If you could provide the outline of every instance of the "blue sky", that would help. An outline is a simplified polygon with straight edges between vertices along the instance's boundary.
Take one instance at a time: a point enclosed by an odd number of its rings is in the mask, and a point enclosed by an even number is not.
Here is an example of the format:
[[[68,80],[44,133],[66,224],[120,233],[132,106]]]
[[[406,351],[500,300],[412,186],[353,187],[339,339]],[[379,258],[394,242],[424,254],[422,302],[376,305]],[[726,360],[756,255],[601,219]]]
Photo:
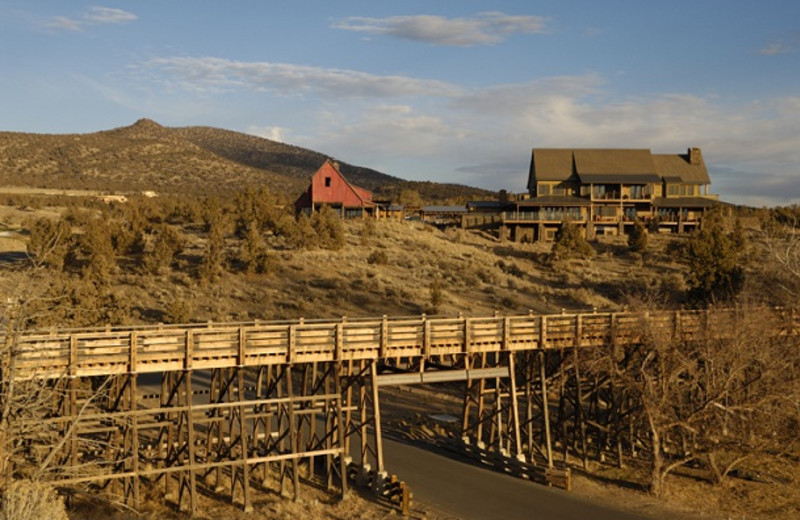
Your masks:
[[[207,125],[250,133],[317,150],[339,159],[408,179],[456,182],[488,188],[524,192],[531,147],[594,147],[649,148],[657,153],[682,153],[690,146],[701,146],[712,177],[712,190],[731,202],[761,205],[800,203],[800,2],[786,0],[602,1],[332,1],[282,0],[80,2],[63,0],[0,0],[0,130],[45,133],[81,133],[125,126],[145,116],[167,126]]]

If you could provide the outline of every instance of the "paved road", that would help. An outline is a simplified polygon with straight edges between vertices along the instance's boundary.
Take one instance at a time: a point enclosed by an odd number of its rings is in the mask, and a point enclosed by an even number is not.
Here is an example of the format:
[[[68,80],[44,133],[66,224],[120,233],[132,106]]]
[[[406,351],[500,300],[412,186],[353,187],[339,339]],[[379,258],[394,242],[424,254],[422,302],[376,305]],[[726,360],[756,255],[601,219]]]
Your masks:
[[[486,520],[490,519],[519,520],[644,520],[644,517],[599,505],[561,490],[550,488],[481,467],[472,462],[385,438],[384,445],[386,468],[410,485],[415,501],[430,505],[457,518],[464,520]]]

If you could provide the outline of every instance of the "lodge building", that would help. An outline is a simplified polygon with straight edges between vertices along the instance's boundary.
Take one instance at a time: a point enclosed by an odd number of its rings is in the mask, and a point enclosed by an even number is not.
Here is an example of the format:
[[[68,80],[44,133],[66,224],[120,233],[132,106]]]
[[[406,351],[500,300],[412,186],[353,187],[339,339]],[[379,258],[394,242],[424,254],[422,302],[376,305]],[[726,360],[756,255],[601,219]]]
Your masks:
[[[718,203],[718,196],[709,193],[710,180],[700,148],[689,148],[686,154],[654,154],[648,149],[544,149],[533,149],[527,187],[529,193],[508,204],[502,218],[504,228],[510,230],[510,237],[516,241],[551,241],[563,222],[568,219],[584,229],[587,237],[622,234],[639,219],[661,232],[687,232],[699,226],[702,214]]]

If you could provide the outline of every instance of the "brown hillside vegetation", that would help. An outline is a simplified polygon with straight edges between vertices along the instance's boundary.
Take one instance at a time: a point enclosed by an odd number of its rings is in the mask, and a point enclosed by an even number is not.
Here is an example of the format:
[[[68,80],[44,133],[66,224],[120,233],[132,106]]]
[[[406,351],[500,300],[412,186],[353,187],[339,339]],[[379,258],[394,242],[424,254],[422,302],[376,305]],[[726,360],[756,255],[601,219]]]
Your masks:
[[[308,179],[327,157],[321,153],[241,133],[208,127],[167,128],[147,119],[143,119],[128,127],[85,134],[54,135],[0,132],[0,185],[23,186],[42,188],[107,190],[120,192],[151,190],[178,193],[210,194],[233,193],[247,186],[265,186],[290,198],[296,197],[305,189]],[[406,181],[366,168],[354,166],[341,162],[342,172],[354,183],[375,191],[377,197],[394,197],[403,189],[418,190],[429,201],[456,200],[490,196],[490,192],[458,185]]]
[[[780,219],[751,222],[747,230],[711,218],[703,233],[686,236],[652,234],[642,248],[633,248],[624,237],[604,237],[587,243],[562,233],[559,244],[510,244],[493,232],[441,229],[414,221],[339,220],[327,210],[295,218],[271,191],[250,189],[229,198],[170,196],[150,198],[130,196],[130,202],[106,205],[90,198],[67,200],[62,196],[42,197],[40,206],[0,207],[0,287],[7,302],[19,302],[17,322],[32,328],[100,326],[111,324],[171,323],[434,314],[553,313],[564,311],[666,308],[734,302],[720,300],[733,286],[715,291],[734,263],[739,303],[787,303],[798,293],[797,254],[786,256],[798,242],[793,229],[780,226]],[[727,344],[707,345],[702,372],[685,366],[684,346],[653,341],[653,357],[676,365],[674,373],[651,372],[646,362],[638,372],[632,363],[615,373],[615,384],[628,385],[645,402],[663,402],[669,412],[692,412],[688,417],[678,416],[703,452],[686,465],[660,469],[657,478],[663,498],[715,514],[719,511],[756,518],[793,518],[799,509],[796,445],[784,439],[797,436],[796,419],[790,418],[773,431],[781,435],[758,435],[766,443],[749,446],[754,429],[734,428],[727,420],[724,435],[740,444],[718,447],[719,432],[706,417],[719,415],[719,407],[703,407],[697,414],[686,405],[673,411],[672,403],[681,402],[685,393],[645,394],[648,388],[673,388],[669,385],[639,385],[642,378],[666,377],[678,381],[697,381],[689,390],[709,389],[703,374],[747,361],[747,372],[770,345],[757,342],[767,337],[756,328],[732,350]],[[624,468],[599,459],[589,461],[584,470],[591,481],[578,484],[596,499],[612,492],[621,504],[642,499],[651,479],[646,445],[641,445],[641,458],[628,457]],[[791,373],[766,364],[758,380],[780,396],[775,411],[784,411],[786,398],[795,404]],[[605,377],[603,364],[622,360],[602,357],[585,368],[585,373]],[[278,517],[278,511],[292,511],[287,517],[314,513],[267,504],[267,517]],[[727,399],[760,397],[754,385],[746,392],[727,392]],[[660,430],[673,448],[680,446],[678,431],[667,428]],[[351,515],[347,503],[339,518],[367,518],[360,505]],[[769,358],[800,366],[790,355]],[[605,491],[597,482],[622,484]],[[729,459],[746,447],[746,459]],[[304,504],[316,512],[317,502]]]

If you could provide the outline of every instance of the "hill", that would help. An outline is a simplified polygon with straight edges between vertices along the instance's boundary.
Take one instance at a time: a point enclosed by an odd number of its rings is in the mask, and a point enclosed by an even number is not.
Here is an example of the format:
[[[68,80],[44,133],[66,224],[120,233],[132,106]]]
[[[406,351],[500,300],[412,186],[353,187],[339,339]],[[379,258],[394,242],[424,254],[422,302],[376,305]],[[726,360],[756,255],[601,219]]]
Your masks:
[[[246,186],[266,186],[289,197],[296,197],[306,186],[308,179],[327,157],[322,153],[233,131],[202,126],[170,128],[143,118],[131,126],[85,134],[36,134],[0,131],[0,184],[44,188],[126,191],[150,190],[202,194],[221,194],[237,191]],[[408,181],[373,170],[339,161],[343,173],[354,183],[376,192],[376,197],[390,198],[404,189],[415,189],[428,201],[459,200],[492,196],[491,192],[459,185]]]

